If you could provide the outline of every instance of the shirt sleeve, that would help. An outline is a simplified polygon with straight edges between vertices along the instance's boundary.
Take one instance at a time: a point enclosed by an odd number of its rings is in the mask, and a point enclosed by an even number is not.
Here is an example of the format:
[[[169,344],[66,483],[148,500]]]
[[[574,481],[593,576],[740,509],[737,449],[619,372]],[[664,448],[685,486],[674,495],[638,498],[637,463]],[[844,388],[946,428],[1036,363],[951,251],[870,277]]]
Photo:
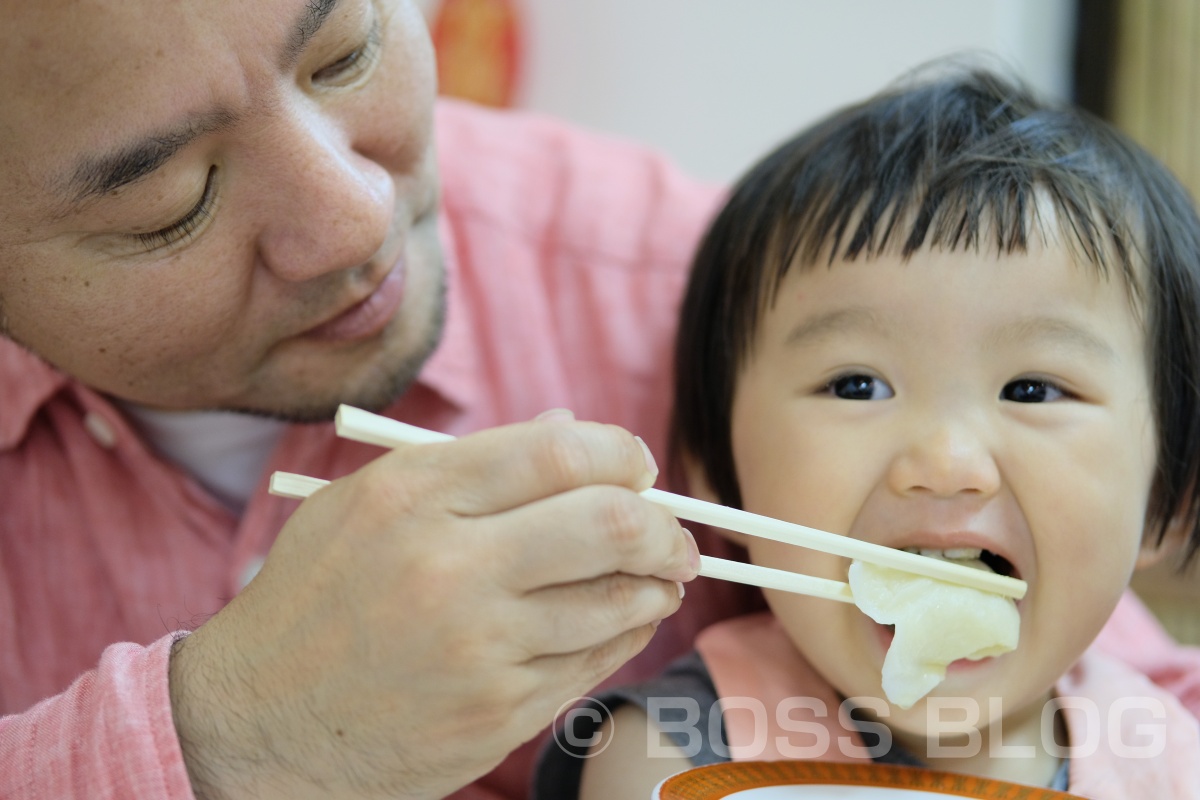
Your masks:
[[[81,676],[64,692],[41,702],[23,713],[0,718],[0,797],[10,800],[41,798],[104,800],[135,797],[147,800],[194,800],[173,722],[168,689],[168,665],[172,644],[184,634],[171,634],[147,647],[131,644],[116,644],[106,648],[96,669]]]

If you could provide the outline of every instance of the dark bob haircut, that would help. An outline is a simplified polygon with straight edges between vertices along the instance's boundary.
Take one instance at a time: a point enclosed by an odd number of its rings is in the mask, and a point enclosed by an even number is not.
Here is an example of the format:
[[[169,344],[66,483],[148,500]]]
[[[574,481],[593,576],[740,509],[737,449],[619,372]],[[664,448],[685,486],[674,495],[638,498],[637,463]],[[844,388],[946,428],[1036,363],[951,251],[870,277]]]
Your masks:
[[[787,271],[896,251],[906,258],[923,249],[990,249],[999,254],[1024,251],[1047,215],[1038,206],[1051,206],[1060,242],[1073,249],[1076,260],[1093,265],[1100,275],[1123,280],[1146,331],[1157,437],[1157,469],[1147,511],[1146,534],[1161,540],[1173,523],[1186,531],[1185,564],[1200,546],[1200,492],[1196,492],[1200,460],[1200,226],[1189,195],[1164,166],[1114,128],[1080,110],[1043,103],[1019,83],[986,70],[955,65],[947,72],[915,78],[808,128],[765,157],[742,178],[700,244],[683,304],[675,356],[673,452],[696,460],[722,503],[741,508],[741,495],[731,451],[731,408],[739,370],[747,359],[760,314],[771,305]]]

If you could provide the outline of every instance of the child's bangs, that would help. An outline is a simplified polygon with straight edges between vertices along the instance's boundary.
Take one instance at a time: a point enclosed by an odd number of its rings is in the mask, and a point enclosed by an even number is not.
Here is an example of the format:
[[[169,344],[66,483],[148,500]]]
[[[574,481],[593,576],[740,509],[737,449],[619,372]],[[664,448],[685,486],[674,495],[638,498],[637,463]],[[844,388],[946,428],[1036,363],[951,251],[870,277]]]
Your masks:
[[[1079,263],[1093,265],[1103,277],[1116,268],[1136,301],[1144,293],[1135,264],[1146,263],[1141,231],[1132,227],[1144,217],[1144,204],[1133,185],[1114,179],[1127,171],[1120,149],[1112,149],[1112,142],[1082,141],[1095,133],[1082,131],[1072,118],[1046,111],[957,142],[957,148],[950,148],[946,130],[917,126],[894,147],[846,150],[845,141],[815,142],[794,165],[789,187],[781,180],[775,207],[787,210],[776,218],[765,263],[762,302],[769,305],[788,270],[888,254],[908,257],[923,249],[984,251],[1004,255],[1028,251],[1031,242],[1069,248]],[[890,126],[865,113],[858,141],[882,141]]]

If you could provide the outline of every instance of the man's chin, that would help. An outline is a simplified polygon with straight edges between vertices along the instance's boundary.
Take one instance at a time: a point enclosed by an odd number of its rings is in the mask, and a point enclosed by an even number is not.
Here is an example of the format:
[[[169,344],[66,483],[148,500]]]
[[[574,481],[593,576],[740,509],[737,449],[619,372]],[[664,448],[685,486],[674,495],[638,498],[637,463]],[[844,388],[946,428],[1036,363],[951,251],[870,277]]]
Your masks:
[[[346,404],[374,412],[382,411],[391,405],[409,389],[416,380],[420,368],[424,362],[423,358],[414,364],[410,363],[389,375],[376,374],[371,381],[364,382],[362,386],[332,393],[323,391],[297,389],[287,397],[265,402],[261,405],[232,405],[225,410],[300,424],[323,423],[332,421],[340,405]]]
[[[245,405],[232,404],[227,410],[271,418],[292,423],[322,423],[332,421],[340,405],[348,405],[374,412],[381,412],[393,404],[411,388],[440,339],[442,321],[440,317],[434,329],[417,353],[411,353],[401,362],[373,367],[367,374],[350,384],[337,387],[313,387],[297,388],[280,397],[268,399],[261,404]]]
[[[415,350],[364,370],[365,374],[336,387],[299,387],[289,392],[284,397],[272,398],[261,404],[242,406],[234,405],[226,410],[267,417],[293,423],[322,423],[332,421],[339,406],[344,404],[379,413],[392,405],[415,383],[420,372],[436,348],[442,336],[445,319],[445,288],[443,284],[435,310],[424,337]]]

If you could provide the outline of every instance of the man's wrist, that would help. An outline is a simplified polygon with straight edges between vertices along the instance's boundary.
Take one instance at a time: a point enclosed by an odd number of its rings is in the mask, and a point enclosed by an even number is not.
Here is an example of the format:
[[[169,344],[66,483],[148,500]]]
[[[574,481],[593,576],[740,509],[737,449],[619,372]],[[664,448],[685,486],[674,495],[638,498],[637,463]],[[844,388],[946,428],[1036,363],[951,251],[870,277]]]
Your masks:
[[[178,638],[171,646],[168,681],[173,720],[188,777],[196,800],[223,800],[236,797],[261,796],[255,774],[256,766],[260,768],[265,749],[259,749],[255,757],[249,757],[243,743],[246,731],[227,712],[228,704],[214,688],[219,671],[205,665],[204,637],[198,633]]]
[[[204,733],[200,718],[205,712],[204,703],[197,698],[190,660],[190,636],[179,637],[172,645],[170,655],[168,685],[175,729],[190,783],[196,800],[219,800],[223,794],[212,779],[211,770],[216,763],[207,743],[209,737]]]

